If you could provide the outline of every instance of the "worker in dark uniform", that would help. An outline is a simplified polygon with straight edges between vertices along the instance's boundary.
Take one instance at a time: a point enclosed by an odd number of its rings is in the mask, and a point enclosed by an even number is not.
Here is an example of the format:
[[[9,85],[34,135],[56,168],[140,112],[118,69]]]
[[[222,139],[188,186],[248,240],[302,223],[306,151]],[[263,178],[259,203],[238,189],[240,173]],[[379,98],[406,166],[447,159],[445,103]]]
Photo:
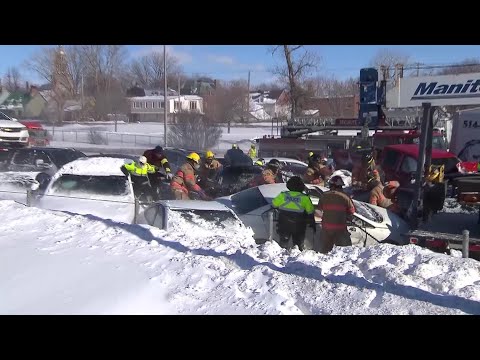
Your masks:
[[[279,211],[277,230],[280,237],[280,246],[287,247],[291,236],[293,242],[293,246],[297,245],[303,252],[306,229],[308,224],[315,226],[314,213],[314,208],[310,198],[304,193],[305,185],[299,176],[293,176],[286,184],[289,191],[283,192],[273,199],[272,206]]]
[[[332,250],[334,245],[341,246],[352,246],[350,235],[347,229],[347,224],[355,212],[355,208],[352,201],[349,196],[345,194],[342,190],[344,183],[340,176],[333,176],[329,181],[330,191],[324,193],[320,199],[316,209],[321,212],[322,222],[322,228],[319,238],[315,238],[314,246],[314,250],[323,253],[327,253]]]

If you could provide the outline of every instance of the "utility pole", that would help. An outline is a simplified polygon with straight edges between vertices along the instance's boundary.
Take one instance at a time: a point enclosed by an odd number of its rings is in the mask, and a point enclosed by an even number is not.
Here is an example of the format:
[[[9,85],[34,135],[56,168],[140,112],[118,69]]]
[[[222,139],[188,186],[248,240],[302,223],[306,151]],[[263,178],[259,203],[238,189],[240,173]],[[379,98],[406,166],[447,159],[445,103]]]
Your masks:
[[[164,147],[168,146],[167,145],[167,83],[166,62],[166,45],[163,46],[164,56],[164,62],[163,66],[164,74]]]
[[[177,76],[178,82],[178,107],[177,112],[180,112],[181,108],[181,87],[180,74],[179,72]]]
[[[249,104],[250,100],[250,75],[251,73],[249,69],[248,74],[247,91],[247,114],[251,113],[250,112]],[[248,118],[247,119],[248,121]]]
[[[83,71],[82,69],[81,82],[81,113],[84,118],[85,111],[84,113],[84,76]]]
[[[416,64],[417,66],[417,72],[416,76],[419,77],[419,73],[420,63],[417,62]]]

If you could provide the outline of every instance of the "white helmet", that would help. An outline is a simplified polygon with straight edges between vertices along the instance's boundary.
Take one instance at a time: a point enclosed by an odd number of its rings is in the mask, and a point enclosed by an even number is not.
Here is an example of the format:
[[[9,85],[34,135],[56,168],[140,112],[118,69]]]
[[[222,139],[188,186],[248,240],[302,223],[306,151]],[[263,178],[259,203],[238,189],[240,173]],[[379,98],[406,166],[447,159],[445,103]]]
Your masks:
[[[138,161],[140,164],[145,165],[147,162],[147,158],[144,156],[140,156],[138,160]]]

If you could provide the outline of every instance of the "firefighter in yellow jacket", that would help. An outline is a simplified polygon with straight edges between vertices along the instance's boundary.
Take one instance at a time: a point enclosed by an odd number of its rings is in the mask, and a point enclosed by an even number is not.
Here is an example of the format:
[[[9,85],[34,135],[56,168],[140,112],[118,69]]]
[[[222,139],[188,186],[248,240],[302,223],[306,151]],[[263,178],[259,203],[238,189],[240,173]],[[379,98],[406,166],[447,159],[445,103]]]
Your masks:
[[[384,192],[384,187],[381,181],[380,182],[380,177],[378,171],[374,170],[370,176],[368,183],[368,187],[370,191],[369,202],[370,204],[378,206],[386,209],[392,204],[391,200],[385,197]]]
[[[210,199],[197,183],[195,174],[200,168],[200,156],[196,153],[191,153],[185,158],[187,159],[186,163],[181,166],[176,172],[171,182],[170,186],[172,191],[174,195],[176,200],[189,200],[191,191],[197,192],[203,200],[210,200]]]
[[[205,155],[205,160],[201,163],[201,167],[199,172],[202,180],[211,179],[216,179],[217,175],[221,172],[222,168],[222,164],[217,160],[214,157],[214,153],[211,151],[207,151]]]
[[[272,204],[274,208],[278,209],[279,213],[277,229],[280,237],[280,245],[286,248],[291,236],[293,241],[293,246],[297,245],[303,252],[306,229],[308,223],[315,227],[314,212],[314,207],[309,196],[303,193],[305,189],[305,185],[299,176],[294,176],[288,180],[286,185],[289,191],[283,192],[273,199]]]
[[[248,152],[248,155],[252,160],[256,158],[257,156],[257,152],[256,148],[254,144],[252,144],[251,147]]]
[[[148,175],[156,173],[159,170],[154,166],[149,164],[145,156],[140,156],[138,160],[134,162],[121,166],[121,170],[126,176],[130,175],[135,194],[138,196],[143,189],[147,190],[154,198],[158,198],[156,192],[153,188]]]

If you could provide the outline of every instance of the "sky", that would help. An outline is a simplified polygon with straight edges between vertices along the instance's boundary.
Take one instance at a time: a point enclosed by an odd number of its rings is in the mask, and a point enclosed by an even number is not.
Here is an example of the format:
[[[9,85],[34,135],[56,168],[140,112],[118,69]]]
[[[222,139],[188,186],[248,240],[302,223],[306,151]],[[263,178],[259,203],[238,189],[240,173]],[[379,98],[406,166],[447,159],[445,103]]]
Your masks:
[[[167,50],[178,58],[181,63],[186,74],[191,75],[199,74],[222,80],[241,79],[247,79],[249,69],[251,72],[251,81],[253,85],[273,80],[274,76],[270,71],[280,59],[270,53],[268,45],[168,45]],[[418,62],[430,65],[442,65],[461,61],[467,58],[480,58],[480,45],[309,45],[305,46],[321,58],[320,67],[315,71],[320,75],[335,76],[341,79],[358,76],[361,68],[369,66],[371,60],[380,49],[391,49],[409,56],[412,62]],[[42,46],[36,45],[0,45],[0,76],[2,77],[10,66],[22,67],[26,59],[30,58]],[[140,57],[153,51],[163,49],[163,45],[126,45],[130,58]],[[26,79],[35,82],[42,82],[35,74],[23,69]]]

